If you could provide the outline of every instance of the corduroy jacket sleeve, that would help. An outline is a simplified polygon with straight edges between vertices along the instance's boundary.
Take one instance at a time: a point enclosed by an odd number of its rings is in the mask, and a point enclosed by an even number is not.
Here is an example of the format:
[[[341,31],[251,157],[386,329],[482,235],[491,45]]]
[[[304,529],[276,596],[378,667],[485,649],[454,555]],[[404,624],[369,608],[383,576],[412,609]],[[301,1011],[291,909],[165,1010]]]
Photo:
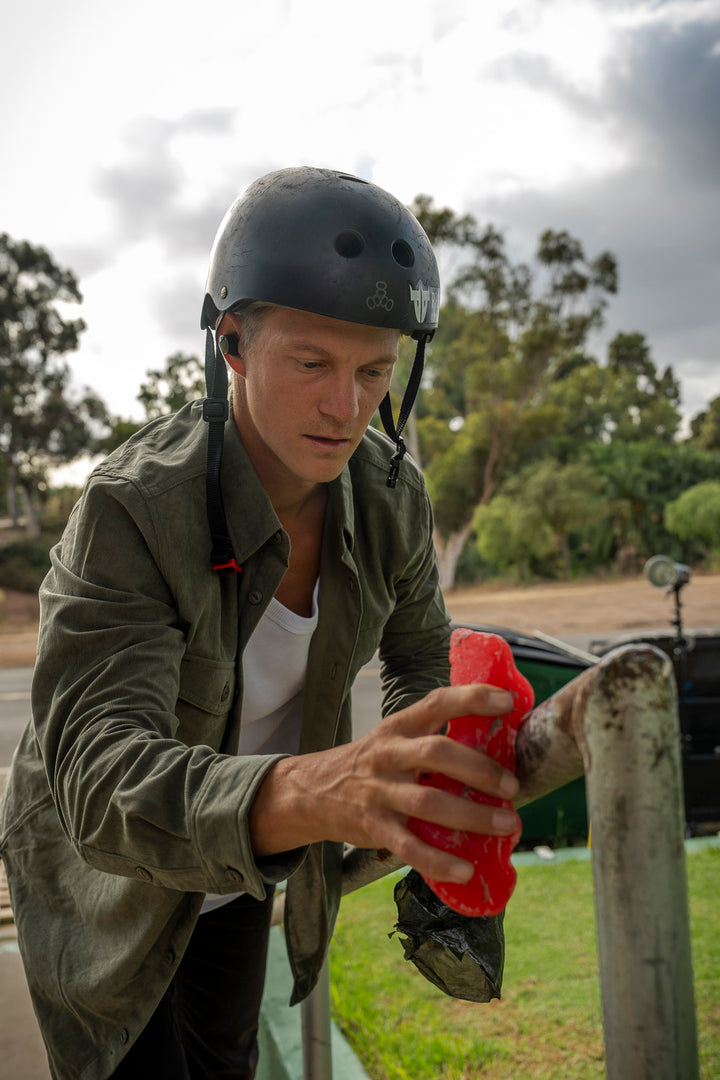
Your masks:
[[[254,862],[247,829],[249,808],[259,785],[279,756],[246,759],[218,753],[235,687],[235,660],[190,654],[175,600],[151,550],[154,530],[146,505],[129,482],[92,483],[61,544],[52,554],[52,569],[42,589],[43,626],[33,696],[34,727],[60,822],[75,851],[89,864],[104,872],[137,876],[141,868],[145,880],[183,891],[228,891],[242,879],[245,890],[264,895],[263,875]],[[295,856],[270,875],[278,880],[298,864]],[[106,541],[113,537],[112,556]]]

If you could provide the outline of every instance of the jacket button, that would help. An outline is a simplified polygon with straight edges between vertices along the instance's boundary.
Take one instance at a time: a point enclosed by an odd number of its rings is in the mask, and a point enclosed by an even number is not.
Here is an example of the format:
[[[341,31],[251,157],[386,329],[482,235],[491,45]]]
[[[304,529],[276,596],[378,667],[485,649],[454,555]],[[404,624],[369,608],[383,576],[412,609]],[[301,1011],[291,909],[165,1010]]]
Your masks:
[[[230,690],[230,686],[228,682],[226,682],[223,688],[220,699],[222,702],[226,701],[229,696]]]
[[[337,664],[334,664],[331,670],[331,672],[330,676],[331,680],[335,680],[337,673],[338,668]]]
[[[263,596],[262,592],[258,590],[254,590],[249,593],[248,598],[250,604],[256,605],[261,603]]]
[[[166,951],[165,958],[168,965],[173,965],[175,962],[175,952],[171,947]]]
[[[354,592],[356,588],[355,578],[351,576],[348,576],[348,587],[350,592]]]
[[[129,1033],[127,1029],[122,1029],[119,1034],[119,1036],[121,1043],[126,1044],[129,1039]]]
[[[242,884],[244,880],[243,874],[239,871],[232,868],[228,868],[225,872],[226,879],[231,882],[237,884]]]
[[[135,873],[138,878],[144,881],[149,882],[153,880],[151,872],[141,866],[135,867]]]
[[[283,540],[283,533],[280,529],[272,536],[272,542],[278,546],[282,544]]]

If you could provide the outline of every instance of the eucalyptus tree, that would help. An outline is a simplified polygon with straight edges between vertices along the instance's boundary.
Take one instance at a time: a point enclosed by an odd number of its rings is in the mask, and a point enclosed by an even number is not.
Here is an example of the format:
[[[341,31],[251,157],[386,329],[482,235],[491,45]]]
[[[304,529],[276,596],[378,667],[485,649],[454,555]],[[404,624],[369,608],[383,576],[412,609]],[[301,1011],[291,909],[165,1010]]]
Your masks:
[[[106,405],[91,389],[72,390],[70,368],[64,357],[77,349],[85,324],[82,319],[69,317],[65,308],[83,301],[74,272],[60,266],[44,247],[13,239],[5,232],[0,235],[0,452],[5,464],[8,510],[15,521],[19,516],[18,491],[24,496],[30,534],[38,534],[34,505],[46,488],[48,468],[74,460],[92,448],[107,422]]]
[[[443,588],[453,587],[457,560],[472,530],[476,506],[487,504],[510,471],[520,463],[527,448],[562,431],[563,407],[551,399],[550,389],[585,344],[590,332],[602,324],[604,310],[618,283],[615,257],[607,251],[588,259],[579,241],[565,231],[545,230],[539,238],[533,265],[511,262],[503,235],[491,224],[483,230],[465,223],[461,247],[467,258],[455,278],[441,316],[441,331],[428,356],[428,384],[419,404],[418,421],[420,448],[436,517],[436,537]]]

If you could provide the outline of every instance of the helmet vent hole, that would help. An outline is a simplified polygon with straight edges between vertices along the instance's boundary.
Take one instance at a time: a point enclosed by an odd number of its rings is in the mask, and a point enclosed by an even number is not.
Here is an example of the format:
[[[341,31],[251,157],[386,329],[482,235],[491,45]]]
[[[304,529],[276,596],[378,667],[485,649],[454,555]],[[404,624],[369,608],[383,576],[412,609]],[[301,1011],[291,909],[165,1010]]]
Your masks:
[[[397,239],[392,245],[392,255],[396,262],[402,267],[409,268],[413,266],[415,261],[414,252],[408,243],[401,239]]]
[[[335,249],[339,255],[345,258],[352,259],[358,257],[363,251],[365,247],[365,242],[363,236],[359,233],[353,230],[346,230],[339,233],[336,237],[334,243]]]

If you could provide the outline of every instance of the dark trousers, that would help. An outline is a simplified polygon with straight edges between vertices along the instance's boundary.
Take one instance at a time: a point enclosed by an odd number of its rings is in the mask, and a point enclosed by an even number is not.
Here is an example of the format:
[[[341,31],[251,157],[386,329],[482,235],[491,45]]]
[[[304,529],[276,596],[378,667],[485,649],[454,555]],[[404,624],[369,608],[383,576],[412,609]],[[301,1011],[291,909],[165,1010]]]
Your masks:
[[[169,988],[146,1027],[111,1076],[125,1080],[253,1080],[257,1063],[257,1027],[264,982],[272,899],[271,895],[262,902],[245,895],[200,916],[188,947]]]

